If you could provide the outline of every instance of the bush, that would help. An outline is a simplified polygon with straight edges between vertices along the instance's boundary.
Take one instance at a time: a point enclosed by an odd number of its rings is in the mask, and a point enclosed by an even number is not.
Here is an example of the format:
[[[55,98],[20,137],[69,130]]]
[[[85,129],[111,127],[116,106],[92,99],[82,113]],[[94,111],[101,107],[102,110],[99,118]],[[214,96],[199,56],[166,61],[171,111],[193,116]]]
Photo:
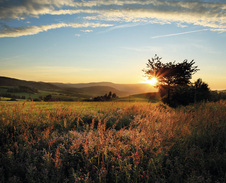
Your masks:
[[[210,91],[208,87],[208,84],[204,83],[201,79],[199,79],[193,84],[195,85],[190,85],[180,86],[180,85],[173,87],[171,87],[169,92],[167,96],[165,95],[162,99],[163,102],[167,104],[171,107],[184,106],[194,103],[199,102],[206,101],[211,99],[211,96]],[[161,92],[164,93],[164,92],[165,91]]]

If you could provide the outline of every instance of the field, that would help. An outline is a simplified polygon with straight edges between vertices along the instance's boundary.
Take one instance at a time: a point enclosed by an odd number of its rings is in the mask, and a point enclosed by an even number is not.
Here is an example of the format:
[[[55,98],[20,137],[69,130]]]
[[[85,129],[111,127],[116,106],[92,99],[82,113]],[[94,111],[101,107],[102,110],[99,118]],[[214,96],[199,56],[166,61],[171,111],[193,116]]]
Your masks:
[[[175,183],[188,182],[226,182],[226,101],[203,103],[172,109],[160,103],[136,102],[41,102],[10,102],[0,101],[0,182],[23,182],[27,183],[36,182],[133,182],[171,182]]]

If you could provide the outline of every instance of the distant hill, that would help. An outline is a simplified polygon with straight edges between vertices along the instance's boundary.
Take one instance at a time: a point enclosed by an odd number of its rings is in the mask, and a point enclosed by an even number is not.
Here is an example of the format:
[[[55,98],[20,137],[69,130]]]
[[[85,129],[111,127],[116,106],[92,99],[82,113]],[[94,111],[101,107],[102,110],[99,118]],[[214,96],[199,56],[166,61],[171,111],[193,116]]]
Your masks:
[[[18,79],[1,76],[0,77],[0,87],[14,87],[25,86],[34,88],[38,90],[44,91],[59,92],[59,96],[61,92],[61,97],[67,97],[71,96],[79,98],[87,98],[101,96],[109,93],[110,91],[120,97],[125,97],[131,95],[143,93],[154,92],[157,90],[148,84],[117,84],[109,82],[81,83],[76,84],[66,83],[68,84],[62,83],[53,83],[39,82],[20,80]],[[3,91],[6,92],[6,89]]]
[[[0,86],[26,86],[35,88],[41,90],[57,90],[61,88],[57,86],[49,83],[41,82],[28,81],[22,80],[6,77],[0,76]]]
[[[137,84],[117,84],[109,82],[94,82],[92,83],[80,83],[76,84],[66,83],[51,83],[59,87],[64,88],[86,88],[88,89],[90,87],[99,87],[101,88],[99,89],[104,89],[100,87],[109,87],[116,89],[114,90],[116,90],[120,91],[120,95],[118,91],[118,94],[120,96],[126,96],[136,94],[152,92],[156,92],[158,90],[152,86],[148,84],[143,83]],[[117,95],[117,92],[115,92],[116,93]],[[114,92],[113,90],[112,92]]]
[[[130,93],[126,92],[123,92],[116,89],[112,87],[106,86],[88,86],[90,87],[74,88],[65,88],[66,91],[79,94],[89,95],[91,97],[101,96],[102,95],[107,94],[111,91],[112,93],[116,93],[117,96],[126,96]]]

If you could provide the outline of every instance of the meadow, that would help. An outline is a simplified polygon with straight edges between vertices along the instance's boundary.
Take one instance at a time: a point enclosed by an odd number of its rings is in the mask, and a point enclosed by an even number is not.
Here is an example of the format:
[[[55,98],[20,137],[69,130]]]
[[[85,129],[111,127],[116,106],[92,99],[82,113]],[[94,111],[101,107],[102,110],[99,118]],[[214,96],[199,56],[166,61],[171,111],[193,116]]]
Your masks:
[[[12,102],[0,101],[0,182],[30,183],[35,182],[103,182],[171,182],[175,183],[188,182],[226,182],[226,101],[201,103],[174,109],[160,103],[136,102],[122,102],[118,101],[110,102]]]

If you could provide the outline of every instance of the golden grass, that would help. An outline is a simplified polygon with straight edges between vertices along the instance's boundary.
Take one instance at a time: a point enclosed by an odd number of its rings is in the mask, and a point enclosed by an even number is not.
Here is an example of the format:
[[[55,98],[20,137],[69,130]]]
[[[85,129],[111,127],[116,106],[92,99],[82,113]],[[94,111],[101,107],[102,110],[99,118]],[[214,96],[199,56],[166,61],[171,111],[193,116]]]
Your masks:
[[[176,163],[171,159],[178,144],[184,144],[188,142],[186,146],[180,146],[186,149],[180,150],[187,152],[186,148],[190,148],[189,143],[193,143],[191,137],[201,137],[207,133],[214,134],[219,133],[219,127],[225,129],[226,117],[226,102],[222,101],[217,103],[206,103],[180,108],[175,110],[163,105],[158,106],[147,103],[127,103],[123,102],[89,103],[83,103],[79,102],[71,103],[42,103],[28,102],[20,103],[14,102],[4,103],[0,102],[0,113],[1,119],[0,123],[1,143],[1,160],[3,164],[0,168],[4,181],[14,180],[23,182],[48,180],[47,182],[63,181],[74,182],[136,182],[167,181],[171,180],[167,166]],[[190,180],[192,174],[184,172],[180,176],[186,180]],[[25,166],[25,171],[19,170],[21,166]],[[28,175],[28,170],[33,172]],[[13,167],[14,163],[20,162]],[[193,177],[199,175],[194,173]],[[10,162],[9,167],[5,166]],[[47,173],[42,172],[44,169]],[[38,174],[39,178],[35,179]],[[17,173],[19,171],[22,176]],[[200,176],[204,176],[203,172]]]

